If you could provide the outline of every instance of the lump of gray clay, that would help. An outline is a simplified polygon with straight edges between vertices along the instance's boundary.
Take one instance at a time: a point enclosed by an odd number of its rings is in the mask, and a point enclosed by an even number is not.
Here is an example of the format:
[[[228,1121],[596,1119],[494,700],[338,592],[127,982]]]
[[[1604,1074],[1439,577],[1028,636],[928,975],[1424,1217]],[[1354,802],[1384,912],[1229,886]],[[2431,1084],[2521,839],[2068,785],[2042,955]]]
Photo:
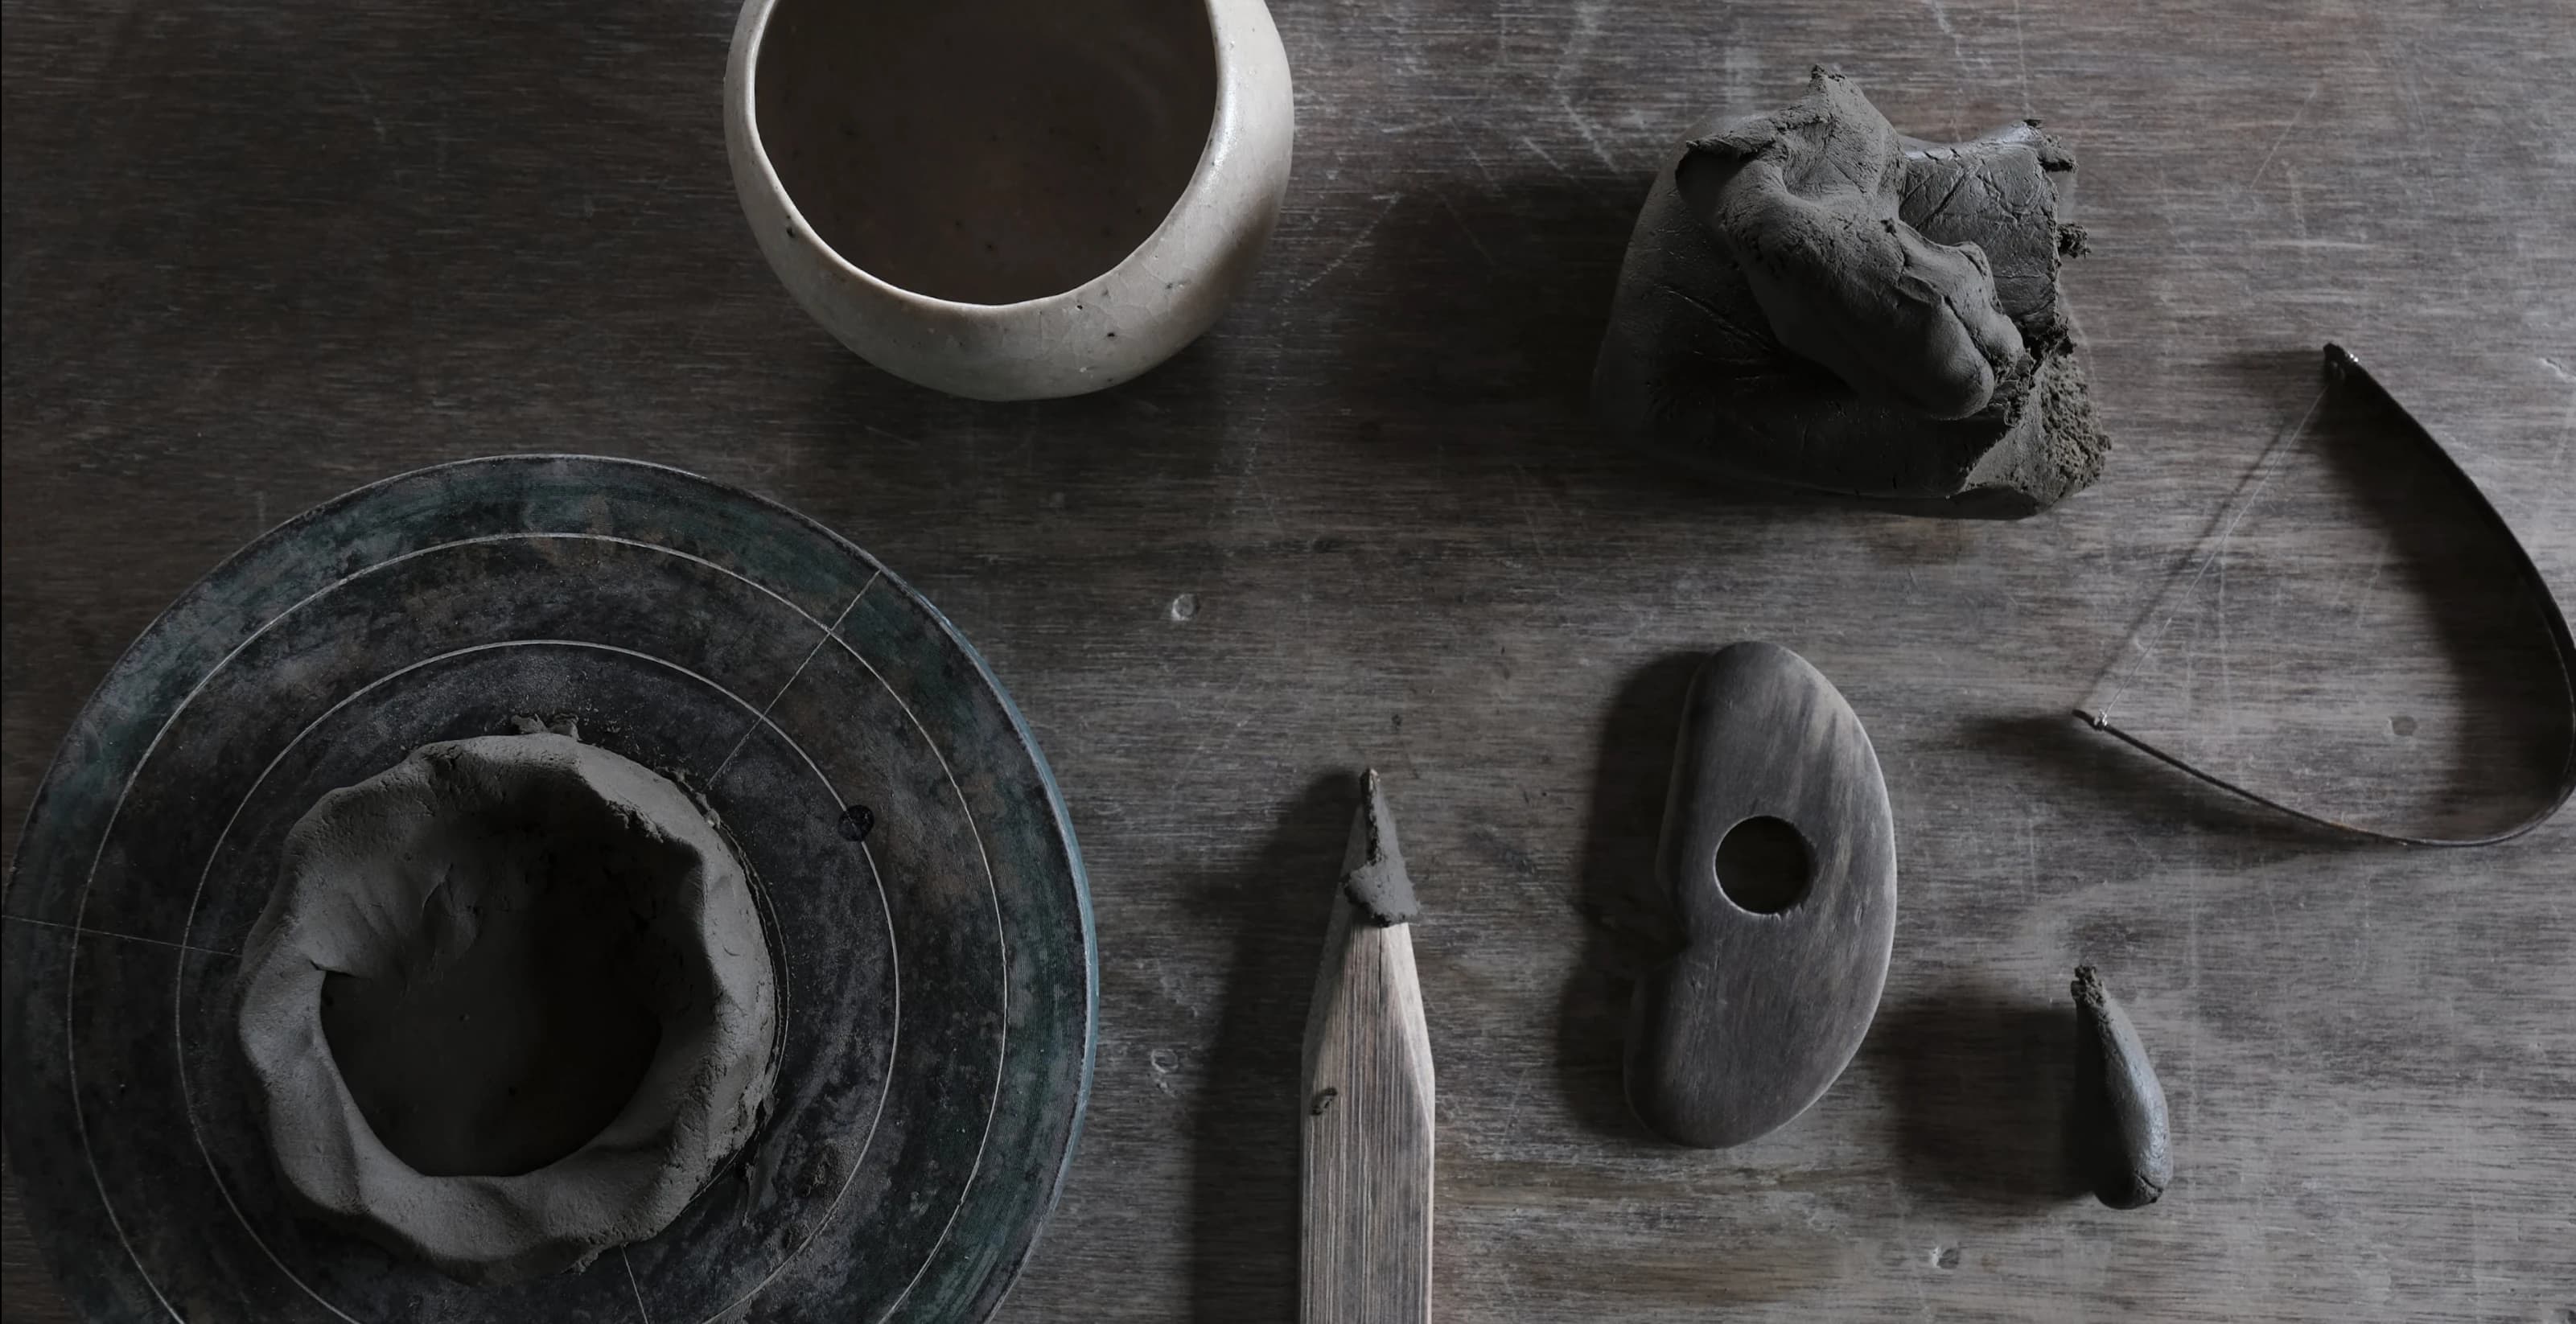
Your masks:
[[[286,837],[280,879],[249,942],[238,1034],[264,1105],[267,1138],[289,1191],[314,1213],[467,1282],[494,1286],[585,1264],[605,1249],[651,1236],[670,1223],[757,1126],[770,1093],[779,1011],[774,973],[747,876],[729,844],[687,793],[646,767],[563,734],[535,733],[433,743],[368,781],[324,795]]]
[[[1913,513],[2014,519],[2044,510],[2097,478],[2109,444],[2097,428],[2058,276],[2061,260],[2083,252],[2083,232],[2058,220],[2074,160],[2031,120],[1966,143],[1939,145],[1900,136],[1849,79],[1818,67],[1801,102],[1771,114],[1703,125],[1653,186],[1631,239],[1594,376],[1594,411],[1618,437],[1737,480]]]

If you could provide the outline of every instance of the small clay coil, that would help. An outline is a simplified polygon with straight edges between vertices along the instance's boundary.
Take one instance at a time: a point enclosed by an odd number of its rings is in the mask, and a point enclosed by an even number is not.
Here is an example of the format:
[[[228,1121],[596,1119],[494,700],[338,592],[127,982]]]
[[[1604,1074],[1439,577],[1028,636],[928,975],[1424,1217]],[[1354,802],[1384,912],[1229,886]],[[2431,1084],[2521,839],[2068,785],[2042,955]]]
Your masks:
[[[2114,1209],[2136,1209],[2155,1203],[2172,1181],[2173,1161],[2168,1108],[2158,1078],[2132,1023],[2092,966],[2078,966],[2071,987],[2077,1010],[2077,1056],[2071,1136],[2081,1176],[2102,1203]]]

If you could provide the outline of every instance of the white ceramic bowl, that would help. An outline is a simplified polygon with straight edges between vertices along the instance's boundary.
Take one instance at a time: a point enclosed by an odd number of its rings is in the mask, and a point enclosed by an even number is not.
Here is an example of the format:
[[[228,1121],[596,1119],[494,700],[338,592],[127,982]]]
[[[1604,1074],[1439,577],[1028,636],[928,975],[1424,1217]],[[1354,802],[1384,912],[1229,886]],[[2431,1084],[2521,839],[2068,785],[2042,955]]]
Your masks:
[[[1285,52],[1263,0],[748,0],[735,32],[725,84],[727,142],[737,191],[761,249],[796,301],[854,352],[902,378],[981,400],[1057,397],[1104,389],[1151,369],[1204,332],[1247,278],[1275,221],[1289,175],[1294,109]]]

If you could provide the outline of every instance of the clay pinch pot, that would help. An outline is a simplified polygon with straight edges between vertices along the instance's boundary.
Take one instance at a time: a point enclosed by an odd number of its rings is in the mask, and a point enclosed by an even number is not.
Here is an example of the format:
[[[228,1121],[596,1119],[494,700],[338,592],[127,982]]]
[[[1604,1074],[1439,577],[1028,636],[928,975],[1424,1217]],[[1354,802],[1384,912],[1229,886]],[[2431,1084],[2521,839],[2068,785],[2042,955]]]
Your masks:
[[[1285,52],[1263,0],[965,0],[747,0],[735,32],[725,84],[727,144],[738,195],[763,253],[797,302],[856,354],[902,378],[964,397],[997,400],[1060,397],[1104,389],[1148,371],[1204,332],[1247,278],[1275,222],[1290,168],[1294,110]]]
[[[607,1248],[649,1238],[670,1224],[758,1126],[771,1092],[780,1012],[776,976],[746,872],[728,842],[686,792],[640,764],[563,734],[530,733],[431,743],[369,780],[324,795],[286,837],[278,883],[248,946],[238,1034],[260,1097],[268,1140],[288,1191],[313,1213],[470,1284],[497,1286],[584,1264]]]

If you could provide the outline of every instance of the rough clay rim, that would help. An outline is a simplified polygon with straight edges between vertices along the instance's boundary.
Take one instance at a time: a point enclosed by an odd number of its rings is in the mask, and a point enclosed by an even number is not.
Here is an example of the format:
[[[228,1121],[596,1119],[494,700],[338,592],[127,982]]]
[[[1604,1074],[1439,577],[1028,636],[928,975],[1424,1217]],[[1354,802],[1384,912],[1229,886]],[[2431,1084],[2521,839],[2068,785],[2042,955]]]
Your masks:
[[[1242,65],[1226,58],[1226,46],[1220,37],[1217,8],[1225,0],[1203,0],[1195,7],[1206,21],[1210,52],[1217,76],[1216,95],[1201,153],[1189,179],[1153,230],[1115,263],[1064,290],[1009,303],[983,303],[952,300],[898,286],[854,264],[821,238],[775,172],[758,116],[757,73],[769,23],[781,0],[750,0],[730,56],[726,114],[739,113],[746,145],[762,186],[792,225],[790,239],[840,277],[856,280],[871,291],[921,309],[966,318],[1004,320],[1071,305],[1089,286],[1130,272],[1163,243],[1179,218],[1207,201],[1232,154],[1229,144],[1241,122],[1244,97]]]
[[[401,1169],[353,1179],[350,1186],[395,1194],[392,1213],[367,1210],[355,1223],[412,1243],[426,1259],[436,1237],[421,1231],[423,1205],[457,1207],[483,1199],[533,1205],[552,1182],[546,1174],[574,1164],[634,1166],[637,1158],[604,1138],[627,1122],[667,1049],[667,1039],[656,1050],[633,1094],[603,1128],[569,1151],[537,1167],[516,1173],[422,1173],[393,1151],[366,1118],[336,1054],[313,1054],[297,1060],[279,1060],[245,1043],[241,1046],[262,1096],[262,1116],[274,1146],[280,1108],[303,1103],[336,1115],[352,1146],[382,1157]],[[752,1001],[766,1003],[770,1032],[762,1037],[773,1054],[754,1080],[760,1098],[741,1127],[734,1144],[719,1151],[705,1176],[684,1186],[670,1182],[671,1165],[665,1159],[661,1178],[641,1181],[639,1202],[657,1209],[667,1207],[671,1220],[733,1166],[739,1149],[758,1130],[779,1070],[775,1050],[785,1035],[787,1007],[775,964],[775,936],[763,928],[761,948],[772,964],[765,966]],[[570,739],[572,746],[655,777],[696,815],[679,835],[700,857],[729,863],[741,879],[745,910],[760,926],[769,924],[753,868],[713,817],[677,781],[612,749],[552,733],[479,739]],[[324,1035],[319,998],[325,970],[317,964],[308,971],[292,970],[300,951],[286,930],[272,930],[267,945],[254,940],[242,949],[244,1008],[261,998],[264,984],[284,986],[289,1001],[308,990],[315,997],[309,1013],[316,1036]],[[470,739],[425,744],[368,780],[325,794],[312,812],[333,804],[343,808],[370,799],[380,802],[403,794],[402,788],[387,792],[386,783],[419,762],[426,749],[470,743]],[[561,1234],[538,1244],[540,1248],[597,1244],[598,1250],[615,1249],[642,1238],[627,1236],[632,1208],[601,1215],[577,1234]],[[635,801],[619,801],[600,787],[577,753],[568,752],[568,762],[537,768],[537,776],[574,782],[612,812]],[[711,1128],[718,1110],[682,1095],[672,1111],[669,1130],[682,1133]],[[287,1188],[318,1206],[328,1202],[303,1188],[297,1164],[280,1164]],[[267,930],[267,914],[286,894],[282,888],[253,933]],[[300,868],[289,875],[299,885],[311,876]],[[326,1210],[319,1215],[326,1219],[347,1218],[346,1212]],[[516,1262],[540,1258],[534,1251],[523,1250]],[[420,810],[421,818],[454,811]],[[265,959],[252,961],[252,954],[265,950]],[[273,966],[282,973],[264,979]]]
[[[550,464],[611,466],[646,472],[754,506],[794,527],[818,535],[883,578],[930,620],[998,700],[1016,746],[1028,758],[1045,796],[1050,824],[1063,842],[1084,958],[1082,1059],[1064,1149],[1018,1258],[995,1265],[1001,1287],[990,1303],[998,1311],[1036,1253],[1058,1206],[1081,1140],[1096,1072],[1101,981],[1096,921],[1088,872],[1061,787],[1023,712],[981,653],[934,603],[871,554],[834,529],[779,500],[672,465],[641,459],[574,452],[533,450],[471,457],[420,466],[369,481],[318,503],[254,535],[181,590],[119,652],[78,709],[38,779],[20,823],[19,844],[0,880],[0,902],[16,890],[30,830],[73,749],[71,740],[109,682],[127,670],[144,645],[211,584],[238,569],[272,541],[396,485],[449,470],[483,465]],[[51,1277],[61,1280],[56,1264],[61,1248],[39,1233],[32,1237]],[[12,1050],[25,1028],[11,1023],[8,1036]],[[0,1128],[8,1148],[15,1149],[15,1128]],[[959,305],[970,310],[1010,306]]]

